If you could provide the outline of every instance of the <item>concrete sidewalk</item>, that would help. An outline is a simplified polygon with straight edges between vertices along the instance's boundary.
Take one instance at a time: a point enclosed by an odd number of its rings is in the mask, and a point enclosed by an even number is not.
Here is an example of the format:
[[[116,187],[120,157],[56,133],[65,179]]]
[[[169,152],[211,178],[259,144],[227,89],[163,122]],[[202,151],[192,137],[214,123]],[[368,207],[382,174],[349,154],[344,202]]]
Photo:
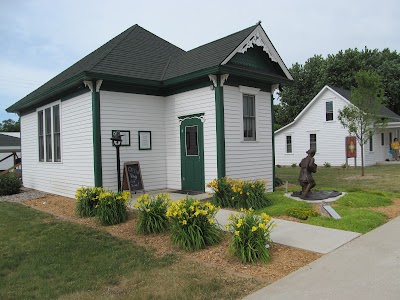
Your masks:
[[[277,219],[272,219],[278,226],[271,232],[271,238],[273,242],[324,254],[328,253],[347,243],[360,235],[359,233],[345,231],[321,227],[305,224]],[[225,225],[229,224],[228,217],[236,211],[233,211],[225,209],[220,209],[216,215],[216,219],[221,226],[221,230],[226,230]],[[171,192],[171,191],[166,190],[164,191],[156,191],[148,193],[150,194],[156,194],[160,192],[165,192],[170,194],[172,201],[175,201],[186,197],[186,195]],[[209,198],[209,194],[198,194],[200,195],[189,196],[200,200]],[[134,194],[132,198],[131,207],[136,203],[136,198],[143,194]]]
[[[319,259],[245,298],[247,300],[257,300],[266,299],[270,300],[287,299],[294,299],[298,300],[307,299],[382,299],[389,300],[400,299],[400,217],[397,218],[370,232],[354,240],[340,248],[324,256]]]

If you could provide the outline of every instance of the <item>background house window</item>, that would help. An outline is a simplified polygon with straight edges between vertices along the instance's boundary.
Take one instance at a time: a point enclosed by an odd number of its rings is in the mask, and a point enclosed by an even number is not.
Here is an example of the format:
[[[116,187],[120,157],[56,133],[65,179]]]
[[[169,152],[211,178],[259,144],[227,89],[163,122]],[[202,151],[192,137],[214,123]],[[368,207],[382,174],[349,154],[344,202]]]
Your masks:
[[[392,132],[389,132],[389,144],[391,148],[391,144],[393,140],[392,137]]]
[[[374,136],[370,135],[369,140],[369,151],[373,151],[373,137]]]
[[[247,141],[256,140],[256,133],[255,112],[255,96],[253,95],[244,94],[243,97],[243,120],[244,140]]]
[[[43,110],[39,111],[38,112],[38,143],[39,157],[39,161],[44,161],[44,136],[43,117]]]
[[[333,101],[330,101],[326,102],[326,121],[332,121],[333,119]]]
[[[39,161],[53,162],[61,162],[61,130],[60,109],[60,105],[58,104],[38,111],[38,139]]]
[[[292,153],[292,136],[286,136],[286,153]]]
[[[385,143],[384,137],[384,133],[381,133],[381,145],[383,146]]]
[[[314,151],[317,152],[317,139],[316,134],[310,134],[310,149],[316,150]]]

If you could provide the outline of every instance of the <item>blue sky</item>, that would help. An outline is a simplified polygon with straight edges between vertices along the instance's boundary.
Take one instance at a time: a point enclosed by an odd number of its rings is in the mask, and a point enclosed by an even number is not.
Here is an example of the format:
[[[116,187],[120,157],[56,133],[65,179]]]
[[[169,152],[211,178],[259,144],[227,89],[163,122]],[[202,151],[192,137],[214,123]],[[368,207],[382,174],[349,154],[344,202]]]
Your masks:
[[[134,24],[138,24],[153,33],[183,49],[188,50],[248,27],[260,21],[270,39],[288,67],[297,62],[302,63],[315,54],[334,54],[341,50],[352,48],[387,48],[400,52],[400,2],[396,0],[383,0],[379,1],[365,0],[341,0],[329,1],[307,0],[299,1],[293,0],[211,1],[206,0],[198,1],[154,1],[116,0],[112,1],[72,0],[67,1],[51,0],[0,0],[0,121],[10,118],[17,119],[18,115],[6,113],[5,109],[34,90],[83,57]]]

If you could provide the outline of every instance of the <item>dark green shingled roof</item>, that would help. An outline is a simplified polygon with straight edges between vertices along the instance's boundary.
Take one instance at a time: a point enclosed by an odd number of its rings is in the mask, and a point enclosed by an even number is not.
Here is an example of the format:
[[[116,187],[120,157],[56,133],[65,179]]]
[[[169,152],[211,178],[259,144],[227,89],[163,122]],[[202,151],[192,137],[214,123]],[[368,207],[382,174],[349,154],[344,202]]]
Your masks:
[[[253,31],[258,26],[256,25],[243,30],[207,44],[203,45],[171,59],[170,63],[163,79],[166,80],[203,69],[221,64]]]
[[[154,85],[160,87],[168,85],[168,80],[199,71],[218,66],[249,36],[258,25],[258,24],[187,52],[158,37],[137,25],[131,27],[82,59],[7,109],[8,112],[18,112],[38,105],[44,100],[58,95],[62,90],[82,84],[82,80],[103,79],[102,75],[117,76],[121,81],[140,80],[142,84]]]

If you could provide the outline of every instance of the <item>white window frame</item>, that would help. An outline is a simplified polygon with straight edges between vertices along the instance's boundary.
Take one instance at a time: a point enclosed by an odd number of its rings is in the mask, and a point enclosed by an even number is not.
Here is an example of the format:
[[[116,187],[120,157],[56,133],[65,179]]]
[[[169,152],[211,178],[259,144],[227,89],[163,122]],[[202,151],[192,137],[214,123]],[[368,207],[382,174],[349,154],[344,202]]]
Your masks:
[[[326,122],[330,122],[334,121],[334,105],[333,101],[326,101],[325,104],[325,120]],[[328,112],[327,107],[328,103],[332,103],[332,111],[330,112]],[[331,120],[327,120],[328,114],[329,113],[333,114],[332,115],[332,119]]]
[[[258,119],[259,121],[258,114],[258,99],[257,95],[259,94],[260,90],[259,88],[256,88],[244,86],[239,86],[239,90],[241,94],[240,100],[241,106],[240,104],[241,110],[241,122],[240,120],[241,128],[241,138],[242,142],[250,143],[259,141],[258,132]],[[249,95],[254,96],[254,109],[255,127],[254,131],[255,137],[254,139],[249,139],[244,137],[244,122],[243,109],[244,95]]]
[[[285,146],[286,146],[285,148],[286,154],[293,154],[293,138],[291,134],[289,134],[285,136]],[[292,151],[288,152],[288,137],[290,137],[290,150]]]
[[[46,105],[36,109],[37,123],[38,128],[37,133],[37,141],[38,161],[41,163],[62,163],[62,108],[61,101],[59,100]],[[54,107],[58,105],[59,109],[59,133],[60,139],[59,137],[60,143],[60,159],[58,160],[55,159],[55,134],[54,111]],[[51,132],[50,130],[51,146],[51,159],[48,159],[47,155],[46,138],[47,140],[46,133],[46,109],[50,109],[50,124]],[[43,112],[42,116],[43,132],[43,145],[44,143],[43,152],[43,160],[40,159],[39,146],[40,148],[39,141],[39,112]]]

